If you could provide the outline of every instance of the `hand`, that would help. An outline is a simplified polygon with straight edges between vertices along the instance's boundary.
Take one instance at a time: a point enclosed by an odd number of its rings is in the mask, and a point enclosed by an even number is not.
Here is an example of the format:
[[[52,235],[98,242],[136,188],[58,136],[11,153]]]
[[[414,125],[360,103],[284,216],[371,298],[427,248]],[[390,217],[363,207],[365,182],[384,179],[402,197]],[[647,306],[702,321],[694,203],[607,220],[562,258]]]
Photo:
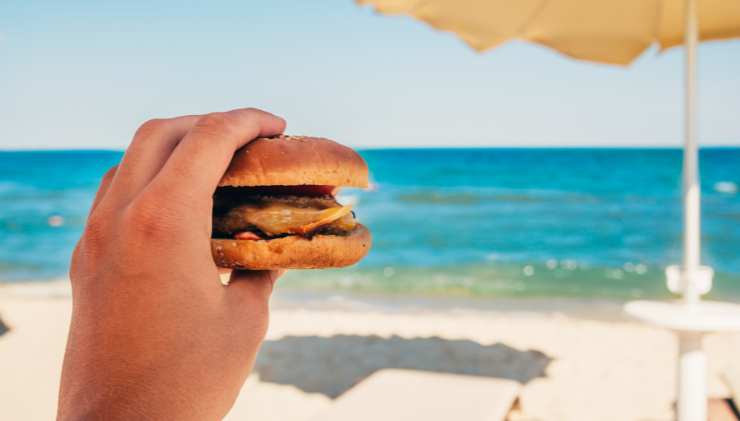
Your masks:
[[[210,250],[212,195],[235,150],[259,136],[272,136],[282,133],[286,122],[273,115],[256,109],[241,109],[227,112],[149,121],[140,127],[118,168],[111,169],[103,178],[83,234],[72,257],[70,276],[72,284],[73,310],[61,381],[58,414],[59,420],[118,419],[214,420],[223,418],[233,404],[251,369],[268,325],[268,300],[278,273],[270,271],[232,273],[228,287],[221,284]]]

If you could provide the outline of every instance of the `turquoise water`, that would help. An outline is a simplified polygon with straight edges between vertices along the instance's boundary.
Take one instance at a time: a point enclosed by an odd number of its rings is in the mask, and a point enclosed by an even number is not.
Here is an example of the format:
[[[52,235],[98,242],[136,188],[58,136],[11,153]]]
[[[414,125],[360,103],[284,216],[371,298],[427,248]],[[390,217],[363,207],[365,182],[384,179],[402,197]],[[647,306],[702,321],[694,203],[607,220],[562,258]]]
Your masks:
[[[344,201],[357,201],[357,215],[374,233],[374,246],[369,256],[356,267],[341,270],[293,272],[282,281],[285,287],[373,291],[456,294],[483,296],[578,296],[615,298],[664,296],[663,267],[680,260],[681,245],[680,180],[681,151],[661,149],[398,149],[362,151],[371,169],[374,186],[370,191],[346,190]],[[84,223],[86,213],[101,174],[120,159],[120,152],[92,151],[64,151],[56,152],[0,152],[0,279],[6,282],[66,277],[69,255]],[[714,294],[740,299],[740,148],[725,148],[702,150],[704,261],[717,269]]]

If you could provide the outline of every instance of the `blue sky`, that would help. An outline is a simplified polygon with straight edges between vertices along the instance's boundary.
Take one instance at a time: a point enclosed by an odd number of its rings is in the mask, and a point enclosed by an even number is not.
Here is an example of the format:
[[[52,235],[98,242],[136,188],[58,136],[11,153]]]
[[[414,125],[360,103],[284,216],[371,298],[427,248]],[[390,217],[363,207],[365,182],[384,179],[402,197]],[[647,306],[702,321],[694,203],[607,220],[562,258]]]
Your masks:
[[[382,17],[347,0],[195,1],[47,1],[3,0],[0,4],[0,148],[124,148],[138,124],[149,118],[256,106],[286,117],[290,133],[328,136],[353,146],[536,145],[680,145],[682,121],[682,50],[675,49],[661,55],[651,50],[628,69],[572,61],[541,47],[516,42],[479,56],[454,37],[404,17]],[[702,143],[740,145],[740,41],[704,44],[700,49],[700,132]]]

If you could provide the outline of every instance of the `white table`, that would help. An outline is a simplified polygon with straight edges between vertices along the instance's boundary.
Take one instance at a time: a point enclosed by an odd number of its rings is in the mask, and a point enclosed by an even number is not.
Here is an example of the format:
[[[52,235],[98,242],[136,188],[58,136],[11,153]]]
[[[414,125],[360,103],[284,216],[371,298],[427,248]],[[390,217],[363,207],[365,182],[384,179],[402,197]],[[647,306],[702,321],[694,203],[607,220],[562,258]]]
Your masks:
[[[706,356],[702,348],[702,338],[706,333],[740,331],[740,305],[722,302],[704,301],[688,304],[684,300],[671,302],[639,301],[628,302],[624,309],[628,314],[647,323],[674,331],[679,339],[678,393],[677,414],[696,414],[684,417],[691,419],[706,418],[707,376]]]

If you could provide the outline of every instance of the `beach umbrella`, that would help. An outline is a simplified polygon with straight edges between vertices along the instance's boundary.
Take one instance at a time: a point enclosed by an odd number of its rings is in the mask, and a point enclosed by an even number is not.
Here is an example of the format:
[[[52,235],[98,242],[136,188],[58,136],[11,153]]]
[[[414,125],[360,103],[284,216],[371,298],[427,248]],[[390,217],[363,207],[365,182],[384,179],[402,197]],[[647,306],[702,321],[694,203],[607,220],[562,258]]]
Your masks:
[[[724,39],[740,37],[740,0],[401,0],[355,0],[361,5],[371,5],[381,13],[411,15],[438,29],[453,32],[477,51],[484,51],[515,39],[539,44],[576,59],[626,66],[654,44],[663,50],[680,45],[685,45],[685,106],[683,166],[683,264],[666,268],[667,284],[670,291],[682,295],[682,300],[674,302],[634,301],[624,306],[627,312],[645,321],[674,330],[679,337],[679,350],[677,418],[681,421],[706,421],[706,358],[701,346],[702,337],[707,332],[740,330],[740,306],[699,299],[711,289],[713,270],[701,264],[700,205],[700,192],[696,127],[696,51],[698,41]]]

